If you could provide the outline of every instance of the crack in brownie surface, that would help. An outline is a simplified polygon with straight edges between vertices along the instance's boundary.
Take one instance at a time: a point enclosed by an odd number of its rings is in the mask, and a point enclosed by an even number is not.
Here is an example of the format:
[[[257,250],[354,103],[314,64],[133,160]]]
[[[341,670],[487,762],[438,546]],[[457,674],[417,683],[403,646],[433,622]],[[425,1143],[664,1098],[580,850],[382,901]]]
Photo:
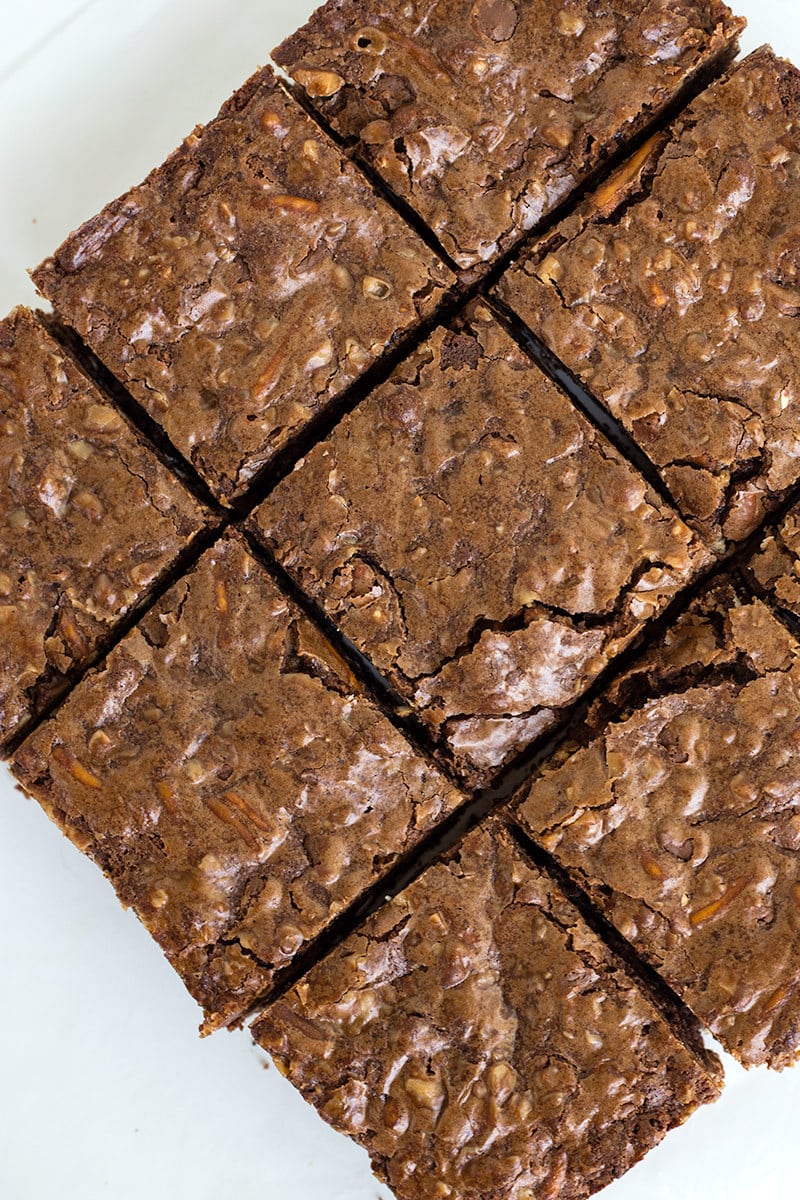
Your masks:
[[[253,478],[319,412],[337,400],[387,349],[434,311],[451,274],[362,177],[292,98],[288,97],[267,69],[239,90],[206,129],[198,129],[162,167],[70,237],[34,274],[36,284],[203,476],[219,499],[241,495]]]
[[[727,1050],[748,1066],[765,1063],[778,1068],[793,1064],[800,1049],[800,763],[800,646],[763,603],[720,580],[697,599],[664,640],[623,677],[588,719],[588,743],[520,791],[514,810],[524,828],[568,870],[624,936],[707,1025]]]
[[[490,260],[538,222],[682,91],[687,82],[703,70],[719,69],[736,51],[741,22],[718,0],[606,0],[591,4],[545,0],[419,0],[399,6],[386,0],[331,0],[275,52],[276,59],[300,83],[322,115],[421,217],[460,266],[469,267]]]
[[[19,308],[0,325],[0,562],[0,745],[21,729],[66,688],[71,677],[90,660],[120,620],[162,580],[179,555],[210,518],[30,312]]]
[[[361,693],[343,662],[249,555],[240,536],[231,533],[205,554],[196,569],[179,582],[69,698],[60,711],[23,744],[12,763],[15,776],[72,839],[104,868],[124,902],[134,908],[206,1012],[208,1028],[237,1018],[311,939],[464,800]]]
[[[800,261],[797,248],[800,207],[800,73],[764,48],[734,68],[727,79],[710,87],[678,118],[671,136],[654,138],[650,151],[602,187],[537,246],[501,282],[499,294],[624,425],[658,467],[683,512],[710,541],[720,545],[748,537],[800,476],[800,358],[796,327],[800,304]]]
[[[767,533],[760,548],[747,565],[747,571],[754,584],[777,605],[795,618],[800,619],[800,506],[795,505],[777,528]]]
[[[717,1060],[701,1051],[696,1029],[687,1047],[543,871],[530,864],[499,822],[490,822],[378,912],[259,1020],[254,1034],[324,1119],[367,1147],[375,1172],[403,1200],[531,1200],[535,1197],[587,1197],[627,1169],[699,1104],[715,1098],[719,1087]]]
[[[554,722],[654,614],[691,581],[708,556],[673,511],[666,509],[639,476],[515,345],[483,305],[473,305],[453,329],[440,329],[322,443],[318,444],[256,512],[253,527],[282,563],[432,727],[470,778],[483,781]]]

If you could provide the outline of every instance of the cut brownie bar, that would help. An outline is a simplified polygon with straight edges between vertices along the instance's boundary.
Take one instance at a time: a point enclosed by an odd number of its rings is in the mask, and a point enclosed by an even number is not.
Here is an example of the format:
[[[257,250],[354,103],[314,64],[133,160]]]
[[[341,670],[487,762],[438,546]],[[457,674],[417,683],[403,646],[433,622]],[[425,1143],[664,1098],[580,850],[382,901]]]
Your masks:
[[[326,1120],[367,1148],[375,1171],[402,1200],[531,1200],[535,1197],[583,1198],[623,1173],[700,1104],[716,1098],[720,1085],[717,1060],[701,1050],[699,1036],[689,1023],[671,1024],[589,929],[555,884],[529,863],[500,824],[480,830],[374,916],[261,1018],[254,1029],[258,1041]]]
[[[777,528],[766,534],[759,551],[750,561],[747,567],[750,578],[759,590],[782,609],[800,618],[800,506],[795,506],[786,516]]]
[[[210,518],[28,310],[19,309],[0,323],[0,557],[0,748],[21,732],[103,645],[117,623],[161,581],[180,553]]]
[[[253,526],[268,546],[431,727],[472,782],[484,782],[557,719],[644,624],[690,581],[706,556],[687,528],[515,344],[485,307],[477,305],[450,330],[440,329],[286,478],[257,511]]]
[[[796,1061],[800,1042],[800,646],[764,605],[723,580],[707,590],[658,646],[621,680],[606,704],[589,719],[590,742],[523,790],[514,811],[528,833],[548,849],[587,891],[613,923],[730,1051],[747,1066],[766,1063],[779,1069]]]
[[[720,0],[479,0],[416,0],[400,6],[387,0],[331,0],[275,52],[276,60],[289,71],[337,132],[347,139],[399,197],[410,203],[461,267],[470,267],[491,259],[527,232],[698,79],[722,69],[736,51],[742,24]]]
[[[197,130],[164,165],[76,233],[33,274],[37,285],[194,465],[221,499],[235,497],[314,416],[338,399],[367,367],[435,308],[450,272],[373,190],[294,100],[286,95],[269,70],[263,70],[237,93],[208,127]]]
[[[237,535],[229,535],[204,555],[195,571],[179,582],[16,754],[12,767],[17,778],[79,847],[93,857],[111,879],[124,903],[131,904],[207,1013],[209,1027],[238,1018],[306,943],[463,799],[411,747],[363,693],[333,649],[282,594]]]
[[[628,430],[657,465],[683,510],[714,541],[745,538],[757,527],[772,504],[800,477],[800,347],[796,333],[800,306],[800,258],[797,235],[800,208],[800,73],[762,48],[696,100],[668,134],[660,136],[527,255],[501,283],[500,294]]]

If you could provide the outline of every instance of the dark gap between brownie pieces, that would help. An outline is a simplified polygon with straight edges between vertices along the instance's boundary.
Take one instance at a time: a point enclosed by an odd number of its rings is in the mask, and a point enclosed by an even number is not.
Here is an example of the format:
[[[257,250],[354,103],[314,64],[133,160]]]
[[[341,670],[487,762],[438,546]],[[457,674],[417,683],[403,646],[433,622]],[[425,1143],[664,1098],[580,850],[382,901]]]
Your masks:
[[[504,768],[494,783],[472,793],[473,797],[397,861],[394,866],[340,914],[276,977],[267,992],[256,998],[237,1024],[260,1012],[291,989],[320,962],[360,928],[361,924],[414,882],[443,855],[456,848],[465,837],[491,815],[500,811],[559,749],[618,672],[626,670],[644,648],[641,639],[616,658],[579,702],[573,705],[558,725],[529,747]],[[278,563],[272,563],[262,547],[248,539],[258,559],[309,618],[319,624],[338,652],[344,657],[387,716],[418,752],[424,751],[438,769],[464,791],[464,785],[432,745],[426,729],[420,730],[402,713],[386,708],[387,697],[395,696],[391,688],[370,663],[299,588]],[[664,628],[690,604],[696,595],[694,588],[689,595],[683,592],[652,626],[653,641],[663,635]],[[685,1020],[689,1009],[679,1006]],[[583,897],[584,903],[594,909],[588,897]],[[425,744],[415,740],[422,734]],[[641,963],[644,972],[651,970]],[[376,697],[374,687],[381,689]]]
[[[692,586],[681,593],[657,620],[651,622],[639,638],[612,661],[582,698],[571,707],[557,726],[506,766],[492,785],[474,792],[465,805],[435,829],[345,911],[339,914],[276,979],[267,993],[257,998],[243,1019],[256,1014],[283,995],[360,927],[370,916],[415,881],[444,854],[457,847],[464,837],[491,815],[501,810],[572,735],[585,741],[587,730],[581,728],[590,710],[616,678],[635,665],[644,650],[657,643],[713,580],[737,570],[735,560],[753,552],[767,528],[766,524],[726,559],[714,563]],[[690,1047],[705,1063],[707,1051],[697,1042],[696,1020],[690,1010],[593,904],[590,898],[550,855],[515,825],[510,825],[524,852],[556,880],[592,929],[615,954]],[[377,684],[385,694],[379,702],[384,708],[386,696],[394,693],[376,670],[301,591],[278,564],[271,564],[262,547],[254,546],[258,556],[311,619],[321,624],[326,634],[352,666],[370,692]],[[388,711],[387,715],[419,751],[418,732],[402,713]],[[768,524],[779,522],[800,494],[800,485]],[[427,737],[428,753],[441,770],[441,760]]]
[[[456,286],[447,291],[434,312],[395,342],[356,380],[335,400],[319,411],[292,437],[278,454],[258,472],[243,493],[224,504],[214,496],[204,478],[173,444],[163,429],[146,411],[122,383],[101,361],[75,330],[54,313],[36,312],[37,318],[68,355],[98,388],[106,399],[126,417],[168,470],[212,513],[230,524],[246,519],[315,446],[326,438],[346,415],[352,411],[370,394],[385,383],[397,367],[426,341],[437,327],[448,324],[467,303]]]
[[[545,239],[555,227],[580,207],[583,201],[640,151],[646,143],[660,135],[669,135],[672,126],[699,96],[722,77],[735,60],[739,51],[728,47],[714,60],[697,69],[687,80],[672,101],[654,114],[648,123],[626,141],[618,141],[618,148],[533,228],[525,233],[517,242],[487,266],[474,282],[474,291],[488,292],[498,284],[501,278],[515,262],[526,254],[532,243]]]
[[[347,161],[352,161],[366,178],[373,189],[444,263],[458,279],[462,272],[435,235],[409,203],[395,193],[369,163],[357,156],[347,153]],[[292,79],[285,70],[273,61],[270,56],[269,62],[284,90],[316,124],[324,135],[342,150],[348,153],[354,141],[342,138],[315,108],[303,88]]]
[[[186,487],[189,492],[215,515],[222,518],[226,511],[212,493],[204,479],[174,446],[167,435],[86,344],[75,330],[59,318],[58,314],[37,310],[34,315],[66,353],[98,388],[103,395],[128,421],[143,438],[165,467]]]
[[[270,56],[269,63],[286,91],[330,139],[343,150],[379,194],[456,275],[457,282],[453,291],[462,291],[465,302],[494,287],[506,271],[527,248],[529,243],[544,236],[578,206],[582,200],[653,137],[667,129],[697,97],[723,75],[739,53],[738,45],[722,47],[717,57],[700,66],[688,76],[672,100],[653,113],[652,106],[645,106],[643,113],[648,113],[641,128],[626,139],[622,132],[616,135],[617,147],[574,189],[531,229],[522,234],[516,242],[493,260],[470,268],[460,268],[444,249],[436,236],[410,204],[395,193],[376,171],[357,151],[358,137],[344,138],[333,129],[300,84],[296,83]]]
[[[422,876],[426,870],[447,853],[453,850],[492,813],[510,800],[533,771],[547,760],[564,738],[566,731],[560,731],[534,753],[529,750],[525,766],[506,767],[502,784],[475,792],[472,798],[427,835],[416,847],[402,856],[390,870],[328,924],[319,936],[308,944],[285,969],[279,972],[267,992],[256,998],[237,1024],[255,1016],[284,995],[333,951],[339,948],[370,917]]]
[[[339,915],[277,976],[268,992],[257,998],[237,1023],[237,1027],[260,1013],[287,993],[330,954],[337,949],[388,902],[404,891],[445,855],[457,848],[464,838],[509,801],[532,771],[549,757],[566,736],[566,728],[542,747],[528,766],[509,768],[501,785],[475,794],[473,799],[439,826],[413,851],[403,856],[389,872]],[[592,901],[554,859],[511,821],[506,821],[509,832],[529,860],[553,879],[592,930],[663,1017],[681,1041],[703,1067],[716,1073],[715,1055],[703,1043],[698,1021],[688,1007],[595,907]]]
[[[336,399],[318,412],[252,480],[243,494],[230,500],[231,511],[247,517],[294,468],[298,462],[368,395],[386,381],[396,367],[428,338],[435,328],[454,318],[472,299],[489,291],[532,240],[542,237],[600,183],[653,135],[664,130],[699,94],[724,72],[733,57],[729,48],[688,78],[678,95],[629,140],[624,143],[538,225],[486,268],[465,272],[456,265],[418,214],[389,188],[373,168],[354,155],[349,155],[372,188],[454,273],[457,282],[446,292],[435,312],[400,338]],[[56,315],[38,314],[49,331],[154,447],[162,461],[197,498],[216,512],[226,511],[195,467],[176,449],[164,431],[72,329]],[[646,455],[595,399],[579,385],[554,355],[525,327],[525,342],[521,341],[517,328],[520,319],[496,297],[485,297],[515,341],[626,458],[665,502],[679,512],[663,481]],[[300,86],[270,60],[285,94],[311,118],[326,138],[345,151],[352,147],[327,124]]]
[[[644,479],[661,500],[688,524],[687,520],[654,464],[618,421],[571,373],[558,357],[502,299],[492,294],[486,301],[510,336],[529,358],[558,386],[568,399],[611,443],[625,459]]]
[[[108,655],[161,599],[167,591],[190,571],[202,556],[224,533],[231,523],[225,517],[218,517],[209,527],[197,533],[178,554],[168,569],[153,585],[146,595],[124,615],[98,644],[90,657],[65,675],[63,688],[50,698],[37,715],[22,723],[0,748],[0,759],[11,758],[27,738],[54,715],[61,705],[91,670],[101,664]]]
[[[683,1042],[705,1068],[712,1070],[713,1052],[707,1049],[700,1033],[700,1023],[691,1010],[653,968],[642,959],[634,948],[595,906],[569,873],[547,852],[535,842],[513,821],[507,821],[507,828],[522,852],[536,866],[554,880],[591,930],[607,948]]]
[[[282,592],[290,598],[322,633],[348,665],[370,698],[392,724],[410,743],[416,752],[423,755],[439,773],[444,774],[460,791],[465,791],[464,783],[460,780],[447,759],[443,759],[437,744],[424,724],[374,665],[336,625],[318,603],[304,592],[289,573],[246,528],[242,529],[252,555],[275,581]]]
[[[397,367],[426,341],[437,327],[448,324],[466,304],[456,286],[447,291],[434,312],[391,344],[375,362],[337,398],[318,411],[286,444],[273,459],[258,471],[241,496],[232,498],[231,507],[241,519],[248,517],[291,472],[316,445],[325,440],[340,422],[374,391],[386,383]]]

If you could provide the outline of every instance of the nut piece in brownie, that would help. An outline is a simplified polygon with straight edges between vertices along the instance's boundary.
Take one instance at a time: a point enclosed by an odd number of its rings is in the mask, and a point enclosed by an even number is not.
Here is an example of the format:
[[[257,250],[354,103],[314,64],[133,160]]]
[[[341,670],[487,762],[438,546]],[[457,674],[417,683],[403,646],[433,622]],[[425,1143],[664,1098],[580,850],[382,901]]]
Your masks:
[[[769,509],[800,476],[800,345],[796,333],[800,302],[800,72],[762,48],[695,100],[668,134],[657,137],[527,255],[501,282],[500,294],[626,428],[660,470],[685,515],[714,542],[737,541],[756,529]]]
[[[746,569],[750,578],[759,591],[780,608],[800,619],[800,506],[796,505],[784,518],[778,527],[768,532],[765,536],[759,550],[747,564]]]
[[[705,590],[659,645],[617,684],[609,700],[589,716],[589,743],[523,789],[514,811],[525,829],[571,873],[613,923],[735,1057],[747,1066],[765,1063],[778,1069],[795,1062],[800,1044],[800,646],[763,603],[723,580]]]
[[[275,52],[276,60],[288,70],[323,116],[423,219],[456,262],[466,269],[491,259],[536,225],[623,145],[674,102],[689,84],[722,69],[736,51],[742,24],[720,0],[476,0],[414,0],[401,6],[389,0],[331,0]]]
[[[472,783],[484,783],[555,721],[586,689],[619,650],[690,581],[707,556],[689,530],[517,346],[484,306],[476,305],[450,329],[440,328],[284,480],[256,512],[253,528],[286,567],[423,718]]]
[[[594,935],[550,878],[531,864],[499,822],[479,830],[368,921],[262,1017],[254,1028],[258,1041],[326,1120],[367,1148],[376,1174],[403,1200],[519,1200],[550,1196],[565,1200],[587,1197],[627,1170],[700,1104],[716,1098],[720,1084],[717,1060],[701,1049],[698,1031],[689,1018],[670,1020]]]
[[[20,308],[0,323],[0,702],[0,747],[23,732],[25,725],[65,689],[69,681],[103,645],[117,623],[161,581],[182,549],[206,525],[207,515],[31,312]]]
[[[22,745],[13,762],[14,775],[70,838],[104,869],[124,903],[133,907],[207,1013],[207,1028],[236,1019],[271,986],[273,976],[392,863],[461,802],[461,796],[414,750],[366,697],[326,641],[284,597],[238,536],[230,534],[204,555],[196,569],[177,584],[68,699],[59,711]]]
[[[314,416],[335,402],[374,361],[435,308],[450,274],[280,85],[267,69],[244,86],[205,129],[198,129],[164,165],[76,233],[33,276],[40,289],[205,478],[219,499],[235,497]]]

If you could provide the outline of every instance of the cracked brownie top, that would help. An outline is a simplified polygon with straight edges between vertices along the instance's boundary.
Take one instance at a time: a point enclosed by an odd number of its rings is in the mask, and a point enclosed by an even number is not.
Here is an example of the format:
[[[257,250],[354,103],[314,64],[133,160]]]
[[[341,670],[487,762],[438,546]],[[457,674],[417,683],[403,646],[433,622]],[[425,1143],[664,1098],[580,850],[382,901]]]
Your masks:
[[[515,813],[528,832],[567,868],[611,921],[744,1065],[787,1066],[796,1060],[800,1042],[800,646],[765,605],[722,581],[708,588],[663,640],[626,674],[588,720],[589,744],[522,789]]]
[[[71,676],[92,657],[118,623],[162,579],[188,541],[205,526],[207,515],[30,311],[19,309],[0,323],[0,700],[0,747],[65,689]]]
[[[326,1120],[367,1147],[375,1171],[402,1200],[533,1200],[533,1196],[577,1200],[594,1193],[629,1167],[700,1103],[715,1098],[719,1087],[716,1060],[700,1051],[697,1030],[686,1027],[688,1046],[584,922],[551,879],[530,864],[502,826],[495,822],[473,835],[374,916],[263,1016],[255,1028],[256,1038]]]
[[[500,293],[625,426],[658,467],[685,515],[714,542],[744,538],[759,526],[771,504],[800,478],[800,346],[796,335],[800,303],[800,73],[765,48],[750,57],[692,103],[669,133],[658,137],[525,257],[501,283]]]
[[[785,517],[778,528],[767,533],[757,554],[748,563],[748,575],[759,590],[769,597],[781,608],[795,617],[800,619],[800,506],[796,505]]]
[[[451,274],[279,85],[270,71],[264,69],[231,98],[214,121],[196,132],[149,178],[88,222],[33,274],[38,287],[155,420],[222,500],[241,494],[259,470],[390,347],[434,309]]]
[[[237,535],[228,535],[206,554],[75,691],[58,712],[26,741],[12,762],[15,775],[67,834],[106,871],[124,903],[133,907],[207,1013],[209,1027],[236,1018],[270,986],[274,975],[403,853],[464,799],[416,752],[367,698],[327,642],[282,594]]]
[[[598,0],[589,5],[571,0],[421,0],[399,5],[388,0],[331,0],[275,52],[276,59],[297,80],[326,119],[374,167],[396,194],[410,203],[461,267],[471,267],[493,258],[541,220],[644,125],[677,98],[689,80],[735,54],[741,23],[720,0]]]
[[[483,781],[555,721],[653,614],[690,582],[706,555],[688,530],[602,436],[520,350],[483,305],[474,305],[451,329],[440,329],[285,479],[255,514],[255,530],[347,635],[427,721],[469,777]]]

